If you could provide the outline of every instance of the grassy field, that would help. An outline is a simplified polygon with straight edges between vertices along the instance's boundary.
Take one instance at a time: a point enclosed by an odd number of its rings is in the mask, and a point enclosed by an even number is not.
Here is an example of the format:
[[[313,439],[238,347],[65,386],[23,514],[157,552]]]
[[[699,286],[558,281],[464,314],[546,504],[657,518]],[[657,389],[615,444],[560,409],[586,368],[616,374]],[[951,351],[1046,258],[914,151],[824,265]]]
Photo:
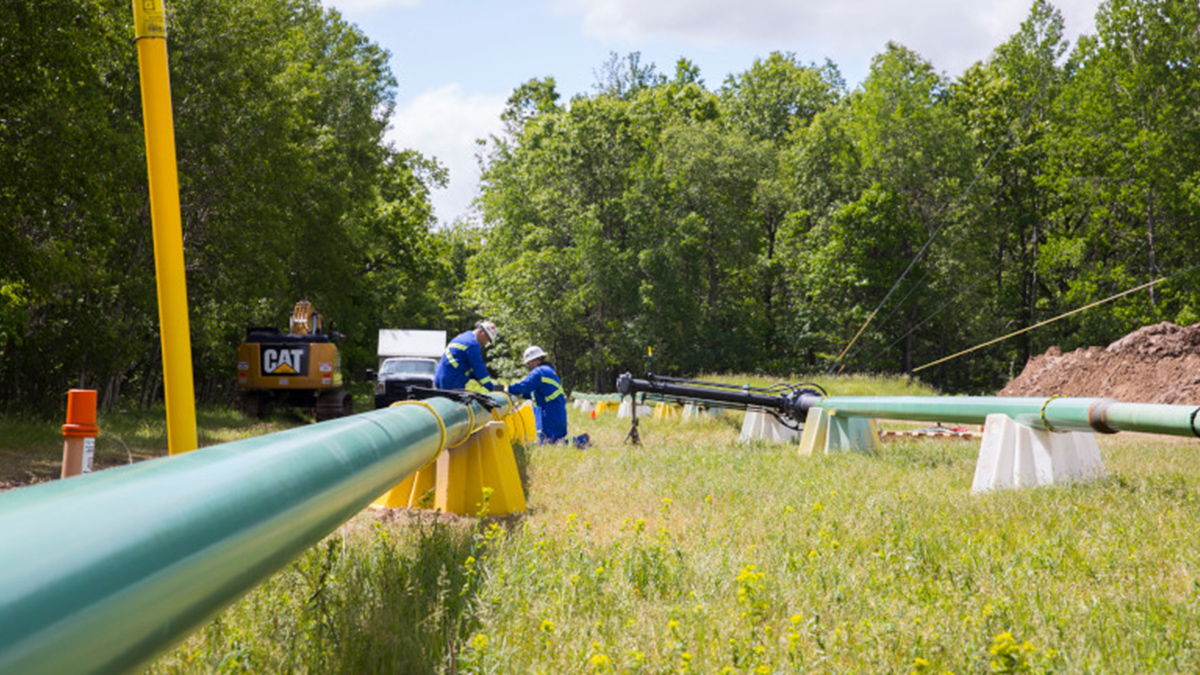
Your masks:
[[[1110,477],[1095,484],[970,495],[978,442],[935,440],[887,442],[879,455],[797,456],[794,447],[737,443],[737,415],[689,423],[642,421],[640,448],[622,445],[628,422],[609,415],[593,421],[571,411],[571,433],[589,432],[597,443],[587,451],[533,446],[519,451],[531,510],[521,517],[499,520],[452,517],[425,512],[365,511],[153,665],[150,672],[463,673],[1200,673],[1200,543],[1196,441],[1124,435],[1100,441]],[[834,393],[851,395],[840,381]]]
[[[58,478],[61,474],[63,449],[62,420],[48,420],[25,416],[1,416],[0,421],[0,489],[42,482]],[[96,440],[94,466],[96,470],[166,455],[168,450],[164,408],[160,406],[146,410],[100,412],[97,420],[100,430]],[[212,406],[197,409],[198,444],[202,447],[265,434],[308,423],[304,418],[286,411],[279,412],[264,420],[248,418],[231,409]]]
[[[62,425],[66,414],[66,398],[64,394],[61,410],[47,411],[41,416],[19,415],[0,415],[0,490],[55,479],[61,475],[63,447]],[[96,439],[94,465],[96,470],[168,455],[168,447],[164,406],[160,405],[147,409],[124,409],[98,412],[97,425],[100,430]],[[253,437],[311,423],[312,418],[299,410],[277,407],[264,419],[249,418],[228,406],[208,405],[196,409],[198,445],[202,447]],[[358,411],[371,409],[373,396],[371,384],[355,383],[348,388],[354,395]]]
[[[151,673],[1037,673],[1200,673],[1200,469],[1195,461],[1196,441],[1126,434],[1100,439],[1109,477],[1094,484],[973,495],[969,492],[979,443],[952,439],[888,441],[879,455],[798,456],[792,446],[738,443],[738,414],[689,423],[641,421],[642,448],[623,445],[629,422],[610,415],[591,420],[571,410],[571,433],[589,432],[597,443],[586,451],[537,446],[518,449],[531,509],[522,516],[498,520],[396,510],[365,511],[149,667]],[[12,486],[57,476],[62,440],[58,425],[41,420],[0,419],[0,480]],[[102,415],[97,464],[112,465],[166,453],[161,410]],[[221,409],[199,410],[202,446],[305,423],[286,413],[261,423]],[[859,378],[818,382],[837,395],[930,393],[911,381]]]

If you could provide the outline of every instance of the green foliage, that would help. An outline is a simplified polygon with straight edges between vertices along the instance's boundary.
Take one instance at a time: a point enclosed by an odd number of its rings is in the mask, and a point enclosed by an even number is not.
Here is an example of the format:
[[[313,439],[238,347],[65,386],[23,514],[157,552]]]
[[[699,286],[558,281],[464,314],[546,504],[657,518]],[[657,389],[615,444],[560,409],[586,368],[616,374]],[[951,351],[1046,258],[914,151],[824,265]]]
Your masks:
[[[486,640],[470,639],[477,622],[470,610],[475,602],[492,550],[505,533],[497,527],[476,530],[420,516],[404,529],[361,516],[344,532],[307,551],[231,610],[226,612],[149,670],[154,673],[235,672],[324,672],[335,673],[442,672],[445,663],[456,660],[470,668],[473,650],[486,647]]]
[[[197,395],[211,401],[229,393],[233,350],[247,324],[281,325],[294,301],[307,297],[344,335],[343,362],[352,373],[369,364],[379,327],[463,329],[483,315],[500,322],[505,337],[490,351],[494,369],[507,378],[520,374],[519,353],[531,342],[547,348],[568,386],[610,391],[617,372],[640,369],[648,347],[663,373],[735,370],[777,375],[800,370],[910,373],[933,361],[1151,281],[1162,284],[920,373],[945,391],[992,392],[1044,348],[1105,344],[1148,322],[1195,322],[1200,304],[1191,253],[1200,206],[1200,123],[1196,117],[1200,10],[1188,0],[1119,0],[1102,5],[1095,31],[1070,48],[1058,10],[1037,0],[1017,32],[953,81],[904,45],[890,44],[876,56],[866,80],[850,92],[833,62],[803,64],[793,53],[772,53],[710,90],[695,63],[681,57],[669,75],[634,52],[602,63],[594,91],[564,101],[552,78],[530,80],[514,90],[501,117],[505,131],[486,142],[480,217],[435,230],[428,193],[447,179],[437,160],[384,144],[397,86],[385,53],[341,17],[313,0],[182,0],[171,5],[171,63]],[[0,64],[9,74],[0,117],[0,407],[47,410],[69,386],[101,387],[106,407],[126,400],[148,406],[160,397],[159,335],[137,79],[128,7],[108,0],[15,0],[0,7]]]
[[[669,80],[635,54],[609,58],[594,96],[578,96],[562,108],[550,82],[531,82],[514,93],[508,133],[493,142],[483,189],[485,239],[474,298],[486,312],[507,318],[506,330],[515,341],[553,344],[567,382],[607,391],[616,371],[639,368],[646,347],[657,349],[656,368],[666,372],[732,369],[775,373],[827,367],[900,373],[1149,281],[1187,272],[1198,194],[1195,109],[1197,8],[1181,0],[1128,0],[1103,6],[1093,35],[1069,52],[1059,10],[1039,0],[1015,34],[956,80],[949,80],[919,55],[895,43],[876,56],[866,81],[848,94],[834,64],[802,65],[793,54],[773,53],[709,93],[693,63],[681,59]],[[1147,322],[1195,319],[1194,284],[1184,275],[1155,287],[921,374],[949,391],[992,392],[1049,345],[1104,344]],[[519,280],[513,289],[495,290],[504,279]]]
[[[1056,281],[1055,294],[1065,306],[1076,306],[1146,282],[1193,268],[1190,254],[1173,244],[1195,238],[1196,207],[1187,189],[1188,181],[1200,171],[1200,158],[1195,151],[1200,128],[1194,116],[1184,112],[1195,109],[1197,85],[1195,61],[1200,38],[1192,28],[1200,19],[1200,9],[1193,3],[1177,0],[1107,2],[1097,14],[1097,36],[1081,41],[1074,58],[1078,68],[1059,96],[1059,115],[1070,122],[1051,140],[1050,182],[1064,196],[1050,240],[1058,255],[1039,262],[1040,272]],[[1194,283],[1182,283],[1167,291],[1162,287],[1122,300],[1112,311],[1080,315],[1073,344],[1089,344],[1147,323],[1175,317],[1183,307],[1195,306]]]
[[[388,55],[338,15],[309,0],[182,1],[170,5],[169,29],[171,76],[197,395],[202,399],[220,398],[232,384],[233,353],[247,325],[283,325],[294,302],[307,297],[348,336],[343,361],[352,368],[372,362],[375,331],[382,326],[439,325],[443,307],[436,290],[446,263],[432,237],[428,190],[446,178],[435,161],[387,147],[382,139],[393,108],[395,81],[387,65]],[[0,398],[5,408],[45,410],[70,386],[100,388],[106,408],[128,401],[148,406],[161,391],[157,306],[136,56],[129,5],[96,0],[67,0],[49,4],[17,1],[0,8],[0,63],[11,77],[0,105],[0,240]]]

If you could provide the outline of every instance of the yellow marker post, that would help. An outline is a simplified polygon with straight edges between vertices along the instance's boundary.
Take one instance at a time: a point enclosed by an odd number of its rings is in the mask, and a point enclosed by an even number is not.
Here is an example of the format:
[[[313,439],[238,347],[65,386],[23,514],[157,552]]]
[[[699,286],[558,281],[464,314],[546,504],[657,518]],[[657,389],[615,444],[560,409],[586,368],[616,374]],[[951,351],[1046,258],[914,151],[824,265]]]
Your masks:
[[[169,453],[173,455],[197,449],[197,439],[188,311],[177,173],[166,42],[165,8],[162,0],[133,0],[136,39],[138,51],[145,130],[163,356]]]

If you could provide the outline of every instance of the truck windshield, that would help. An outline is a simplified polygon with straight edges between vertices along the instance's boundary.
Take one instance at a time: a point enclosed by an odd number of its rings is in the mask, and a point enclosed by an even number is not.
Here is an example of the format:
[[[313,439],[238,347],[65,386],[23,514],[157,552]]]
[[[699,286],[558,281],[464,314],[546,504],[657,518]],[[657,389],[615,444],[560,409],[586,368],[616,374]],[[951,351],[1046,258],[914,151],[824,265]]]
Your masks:
[[[436,361],[421,359],[388,359],[383,364],[379,374],[382,375],[403,375],[434,376],[437,365]]]

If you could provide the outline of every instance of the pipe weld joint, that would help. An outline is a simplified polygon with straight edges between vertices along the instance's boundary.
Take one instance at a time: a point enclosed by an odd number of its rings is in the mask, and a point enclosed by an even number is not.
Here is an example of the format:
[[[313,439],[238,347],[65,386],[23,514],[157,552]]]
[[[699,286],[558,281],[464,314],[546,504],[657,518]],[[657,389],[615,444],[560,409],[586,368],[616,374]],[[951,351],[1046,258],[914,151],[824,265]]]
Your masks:
[[[1119,429],[1114,428],[1108,424],[1107,415],[1108,409],[1116,402],[1112,399],[1099,399],[1088,408],[1087,417],[1089,425],[1098,433],[1109,434],[1115,434],[1119,432]]]
[[[1049,423],[1046,417],[1046,408],[1051,401],[1057,398],[1061,398],[1061,395],[1052,395],[1042,404],[1040,412],[1040,418],[1045,430],[1052,432],[1057,431]]]
[[[1196,422],[1197,414],[1200,413],[1200,406],[1192,411],[1189,424],[1191,429],[1196,437],[1200,439],[1200,430],[1198,430],[1196,426]]]

